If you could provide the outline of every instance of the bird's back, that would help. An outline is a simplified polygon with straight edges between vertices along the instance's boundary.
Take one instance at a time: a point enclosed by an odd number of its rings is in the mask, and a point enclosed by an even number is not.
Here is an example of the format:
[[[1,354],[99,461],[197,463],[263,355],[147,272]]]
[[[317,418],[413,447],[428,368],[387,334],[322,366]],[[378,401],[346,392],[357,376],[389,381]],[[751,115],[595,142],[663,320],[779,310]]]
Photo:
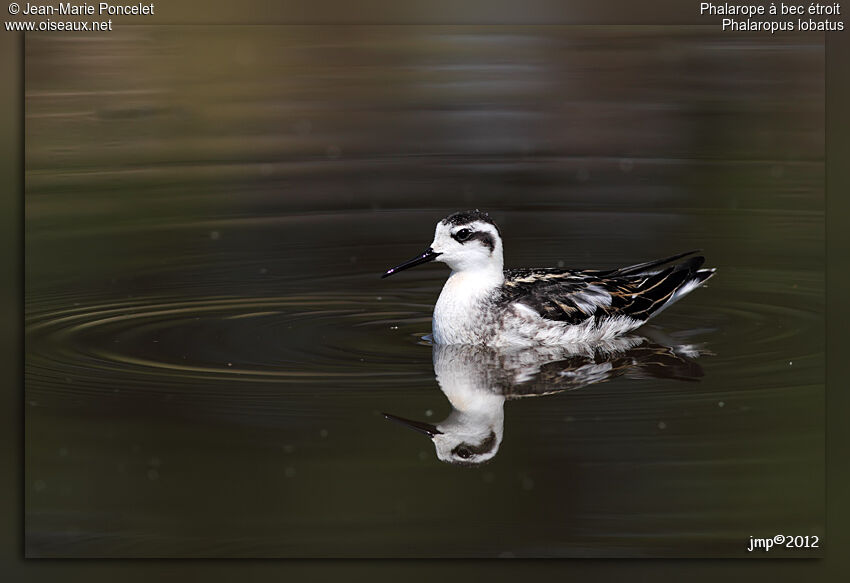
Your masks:
[[[546,320],[573,325],[586,323],[591,316],[599,324],[606,319],[616,318],[633,320],[635,328],[706,281],[714,273],[714,269],[701,269],[704,257],[695,256],[676,262],[694,253],[693,251],[658,260],[613,270],[514,269],[505,271],[505,282],[496,297],[496,304],[505,309],[518,304],[533,311]]]

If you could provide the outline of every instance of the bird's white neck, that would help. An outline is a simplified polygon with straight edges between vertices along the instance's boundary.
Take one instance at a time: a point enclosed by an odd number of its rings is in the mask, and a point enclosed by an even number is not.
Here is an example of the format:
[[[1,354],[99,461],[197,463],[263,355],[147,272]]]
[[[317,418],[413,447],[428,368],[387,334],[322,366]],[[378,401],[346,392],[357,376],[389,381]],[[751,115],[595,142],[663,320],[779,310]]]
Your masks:
[[[444,285],[434,310],[433,327],[434,340],[439,344],[475,343],[481,333],[481,308],[496,289],[504,283],[504,274],[500,265],[493,265],[474,270],[453,271]]]

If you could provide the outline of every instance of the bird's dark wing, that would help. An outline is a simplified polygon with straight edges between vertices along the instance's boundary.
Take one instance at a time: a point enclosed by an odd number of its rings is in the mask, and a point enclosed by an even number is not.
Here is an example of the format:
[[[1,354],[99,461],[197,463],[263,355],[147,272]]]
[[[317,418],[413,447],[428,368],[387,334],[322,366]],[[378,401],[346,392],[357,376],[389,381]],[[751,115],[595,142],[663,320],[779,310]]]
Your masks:
[[[705,259],[701,256],[691,257],[684,261],[662,267],[695,252],[690,252],[659,260],[608,271],[541,269],[527,269],[509,270],[505,272],[505,281],[497,301],[503,305],[518,302],[534,310],[542,317],[571,324],[581,323],[589,317],[629,316],[634,319],[644,321],[707,279],[714,273],[714,269],[699,269]]]

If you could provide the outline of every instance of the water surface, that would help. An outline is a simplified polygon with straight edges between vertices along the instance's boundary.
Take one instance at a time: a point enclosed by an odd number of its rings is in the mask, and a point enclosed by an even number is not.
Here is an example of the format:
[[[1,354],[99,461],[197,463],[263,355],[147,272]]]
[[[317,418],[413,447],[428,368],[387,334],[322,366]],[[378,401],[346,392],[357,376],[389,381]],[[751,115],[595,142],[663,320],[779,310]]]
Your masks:
[[[710,30],[548,27],[133,27],[107,36],[28,34],[26,52],[26,553],[38,557],[125,557],[748,556],[749,536],[823,535],[823,269],[823,48],[820,36],[735,36]],[[506,265],[611,268],[701,247],[718,276],[640,331],[662,346],[695,346],[686,375],[619,374],[580,386],[507,396],[498,454],[477,467],[442,463],[428,438],[384,419],[383,412],[435,425],[454,411],[434,370],[443,362],[428,341],[432,307],[447,272],[432,264],[380,281],[379,273],[426,248],[438,218],[474,206],[491,211],[505,238]],[[496,379],[505,366],[470,358],[472,378]],[[818,550],[772,550],[769,556],[817,557]]]

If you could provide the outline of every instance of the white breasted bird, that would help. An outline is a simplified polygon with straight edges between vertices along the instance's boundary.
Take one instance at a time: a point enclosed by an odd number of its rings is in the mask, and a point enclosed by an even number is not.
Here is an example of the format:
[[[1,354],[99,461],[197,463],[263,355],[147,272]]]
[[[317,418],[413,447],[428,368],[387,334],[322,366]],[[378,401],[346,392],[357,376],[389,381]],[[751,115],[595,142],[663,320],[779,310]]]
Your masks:
[[[431,261],[443,262],[452,270],[433,309],[433,338],[436,344],[470,344],[496,347],[519,346],[554,346],[575,343],[604,342],[640,326],[710,278],[716,269],[700,269],[705,259],[692,251],[657,260],[612,270],[520,269],[504,269],[502,238],[498,228],[487,213],[475,210],[455,213],[438,222],[431,247],[417,257],[385,272],[382,277]]]

